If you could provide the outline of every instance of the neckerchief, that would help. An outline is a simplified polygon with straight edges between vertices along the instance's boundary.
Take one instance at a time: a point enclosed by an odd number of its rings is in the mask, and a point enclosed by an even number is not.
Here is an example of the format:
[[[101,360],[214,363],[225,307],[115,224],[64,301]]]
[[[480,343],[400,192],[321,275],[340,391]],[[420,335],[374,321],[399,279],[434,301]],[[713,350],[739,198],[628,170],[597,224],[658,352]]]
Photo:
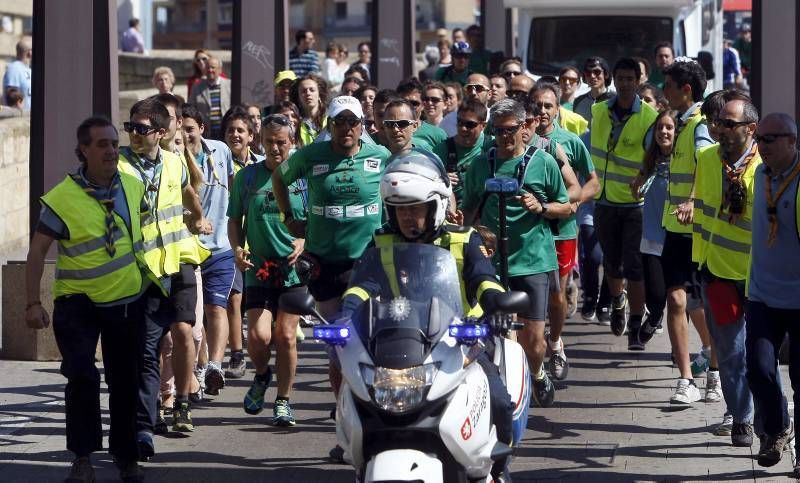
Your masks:
[[[163,164],[160,159],[160,150],[155,163],[148,160],[143,160],[139,155],[128,148],[123,148],[125,152],[124,156],[128,159],[131,165],[139,174],[145,187],[145,193],[144,198],[147,204],[148,212],[155,213],[158,193],[163,166]],[[152,180],[146,175],[145,163],[152,164],[154,167]]]
[[[766,180],[765,192],[767,204],[767,211],[770,228],[768,238],[768,246],[772,245],[777,237],[778,224],[777,217],[777,204],[783,194],[789,186],[794,178],[800,174],[800,162],[796,161],[796,165],[789,175],[784,180],[780,186],[775,197],[772,196],[772,177],[771,172],[765,170]]]
[[[728,185],[723,195],[720,208],[720,212],[729,210],[733,196],[741,196],[743,200],[743,206],[747,205],[747,191],[744,186],[741,178],[752,162],[755,157],[758,153],[758,148],[756,142],[752,142],[749,148],[736,162],[731,163],[723,159],[722,162],[724,173],[728,181]],[[738,214],[729,213],[728,220],[729,223],[735,223],[740,215]]]
[[[106,231],[104,235],[106,252],[112,257],[115,255],[114,236],[114,230],[117,229],[113,214],[115,197],[120,185],[120,180],[119,173],[115,173],[108,190],[106,196],[102,196],[95,187],[94,187],[78,172],[69,175],[83,190],[88,195],[96,200],[105,211],[105,223]]]

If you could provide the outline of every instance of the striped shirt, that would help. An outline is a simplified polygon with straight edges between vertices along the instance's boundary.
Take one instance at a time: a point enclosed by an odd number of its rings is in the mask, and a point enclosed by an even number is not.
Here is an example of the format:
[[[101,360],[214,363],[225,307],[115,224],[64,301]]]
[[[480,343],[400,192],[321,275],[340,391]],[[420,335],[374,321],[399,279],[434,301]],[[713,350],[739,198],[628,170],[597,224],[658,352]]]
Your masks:
[[[220,85],[215,86],[209,86],[210,107],[209,116],[209,122],[211,130],[211,139],[221,139],[221,123],[223,114],[221,108],[221,96]]]
[[[293,71],[299,78],[311,73],[320,73],[320,66],[318,56],[316,51],[310,50],[300,53],[296,47],[289,52],[289,69]]]

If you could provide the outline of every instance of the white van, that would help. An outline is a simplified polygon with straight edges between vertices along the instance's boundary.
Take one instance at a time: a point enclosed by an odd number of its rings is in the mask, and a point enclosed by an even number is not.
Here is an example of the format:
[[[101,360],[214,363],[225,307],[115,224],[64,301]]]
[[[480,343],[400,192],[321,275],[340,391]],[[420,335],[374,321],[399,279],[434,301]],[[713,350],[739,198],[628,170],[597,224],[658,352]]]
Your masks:
[[[722,87],[722,0],[504,0],[507,8],[518,7],[518,54],[528,70],[536,76],[547,75],[557,76],[561,68],[570,65],[580,68],[587,57],[598,56],[605,58],[611,67],[620,57],[639,56],[654,64],[654,46],[661,41],[672,41],[676,56],[696,57],[701,50],[712,55],[715,76],[711,83],[715,90]]]

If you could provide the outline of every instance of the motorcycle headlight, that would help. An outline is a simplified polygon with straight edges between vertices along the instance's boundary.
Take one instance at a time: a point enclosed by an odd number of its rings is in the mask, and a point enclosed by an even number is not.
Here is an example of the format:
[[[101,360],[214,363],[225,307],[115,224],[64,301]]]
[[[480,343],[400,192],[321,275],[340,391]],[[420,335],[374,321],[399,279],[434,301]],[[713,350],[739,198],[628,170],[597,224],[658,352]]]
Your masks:
[[[392,413],[402,413],[412,410],[421,404],[424,400],[426,392],[432,383],[438,369],[436,363],[431,363],[404,369],[393,369],[363,365],[361,367],[362,375],[365,383],[372,387],[372,396],[375,403],[379,408]]]

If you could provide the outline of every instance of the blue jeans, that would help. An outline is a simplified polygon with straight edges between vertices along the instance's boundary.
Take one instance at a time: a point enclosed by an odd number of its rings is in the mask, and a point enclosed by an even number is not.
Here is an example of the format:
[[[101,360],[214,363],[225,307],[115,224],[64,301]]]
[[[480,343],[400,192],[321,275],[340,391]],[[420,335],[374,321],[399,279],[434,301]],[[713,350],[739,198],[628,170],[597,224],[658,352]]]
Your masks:
[[[610,296],[605,278],[601,281],[599,275],[599,269],[603,261],[603,254],[593,225],[582,224],[579,228],[579,241],[578,245],[579,253],[579,268],[584,305],[588,303],[592,307],[598,306],[602,307],[610,304]]]
[[[715,322],[709,301],[706,295],[707,281],[702,282],[702,295],[707,325],[712,338],[718,361],[722,389],[728,411],[732,415],[735,423],[752,423],[754,411],[753,400],[747,380],[746,350],[745,346],[746,332],[745,316],[732,324],[719,325]]]
[[[748,301],[746,310],[747,328],[747,379],[758,409],[758,417],[763,423],[764,433],[774,436],[789,426],[789,417],[787,401],[782,389],[778,363],[778,353],[785,335],[788,331],[790,344],[790,356],[789,373],[794,393],[794,419],[799,422],[800,412],[800,327],[797,322],[800,318],[800,310],[778,309],[771,308],[760,302]]]

